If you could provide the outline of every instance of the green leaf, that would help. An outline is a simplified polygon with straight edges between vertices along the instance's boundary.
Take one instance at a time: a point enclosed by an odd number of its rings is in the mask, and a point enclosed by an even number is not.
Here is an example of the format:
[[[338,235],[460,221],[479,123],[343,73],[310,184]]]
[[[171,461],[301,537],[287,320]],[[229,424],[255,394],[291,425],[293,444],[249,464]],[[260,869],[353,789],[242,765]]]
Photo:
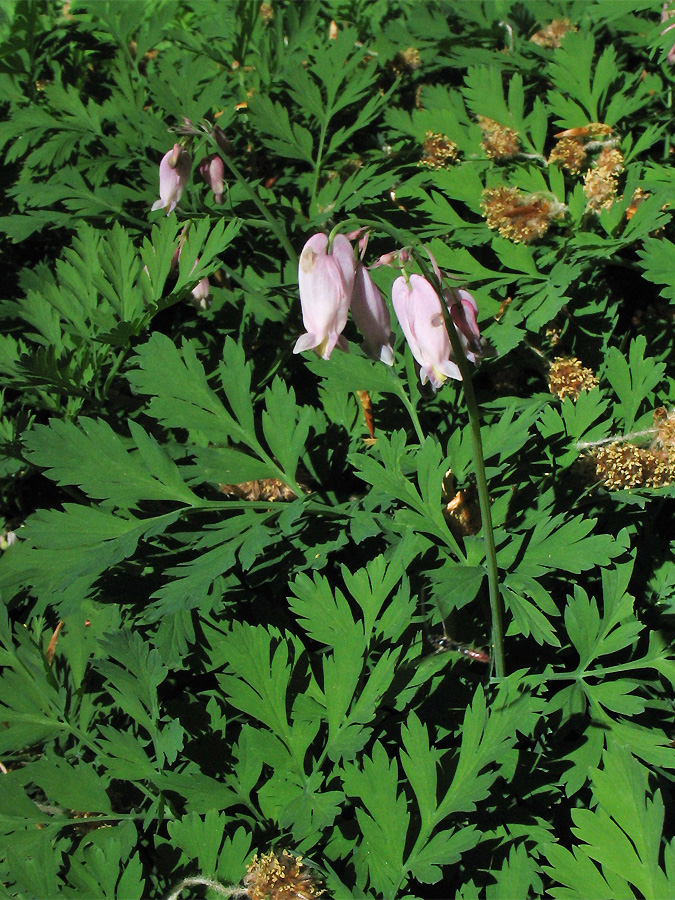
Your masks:
[[[639,260],[638,264],[644,271],[644,277],[647,281],[659,285],[663,285],[660,295],[671,302],[675,301],[675,285],[671,276],[675,266],[675,244],[664,238],[649,238],[644,241],[642,247],[636,248]]]
[[[621,406],[618,415],[622,418],[627,431],[631,430],[635,422],[639,408],[647,400],[653,409],[654,403],[651,391],[662,381],[666,369],[665,364],[656,362],[653,358],[644,358],[647,342],[642,334],[631,341],[628,361],[615,346],[609,348],[606,357],[606,376],[618,396]]]
[[[102,500],[106,504],[130,509],[144,500],[172,500],[192,505],[197,499],[185,484],[176,466],[154,439],[132,420],[128,425],[139,453],[131,455],[107,422],[83,417],[79,421],[80,427],[69,421],[53,420],[49,426],[36,425],[26,438],[27,456],[32,464],[46,468],[50,477],[60,485],[69,484],[78,485],[93,499]]]
[[[409,820],[405,797],[398,792],[398,767],[395,759],[390,759],[383,745],[378,740],[374,745],[371,757],[364,757],[361,769],[351,763],[346,766],[343,773],[343,781],[346,794],[358,800],[357,818],[363,839],[353,857],[356,863],[367,866],[373,890],[380,895],[389,895],[403,874],[403,860]]]
[[[108,783],[98,775],[92,765],[79,761],[76,766],[62,758],[55,756],[44,756],[39,760],[30,764],[22,771],[22,778],[39,786],[50,801],[55,802],[71,810],[112,814],[113,810],[106,790]]]

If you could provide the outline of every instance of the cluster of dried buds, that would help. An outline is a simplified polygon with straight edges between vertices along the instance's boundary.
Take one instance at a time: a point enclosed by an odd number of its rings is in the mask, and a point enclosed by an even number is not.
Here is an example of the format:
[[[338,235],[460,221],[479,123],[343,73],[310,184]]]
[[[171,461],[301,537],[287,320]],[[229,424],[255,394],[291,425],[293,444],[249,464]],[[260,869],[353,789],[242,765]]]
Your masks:
[[[617,139],[613,132],[612,127],[604,123],[595,122],[584,126],[567,129],[555,135],[557,142],[549,156],[548,162],[566,169],[573,174],[579,174],[585,170],[584,179],[584,192],[588,200],[586,210],[597,213],[612,205],[618,194],[618,177],[624,169],[624,157],[616,147]],[[596,151],[600,151],[593,164],[589,166],[588,155]]]
[[[235,900],[314,900],[325,893],[313,870],[303,862],[303,858],[282,849],[278,852],[270,852],[259,857],[255,854],[241,883],[228,886],[221,884],[210,877],[196,876],[185,878],[173,891],[167,900],[178,900],[182,892],[188,888],[203,887],[211,889],[217,895]]]
[[[624,439],[618,439],[590,448],[587,452],[583,461],[593,480],[598,481],[608,490],[623,490],[638,487],[658,488],[675,483],[675,411],[667,412],[663,409],[657,409],[654,414],[654,427],[651,431],[653,438],[648,446],[638,446]]]
[[[335,236],[330,247],[326,234],[317,233],[306,242],[299,260],[299,287],[305,333],[295,342],[294,353],[313,350],[324,359],[329,359],[334,347],[348,352],[348,343],[342,335],[350,310],[364,339],[363,348],[368,355],[389,365],[394,364],[389,311],[382,295],[363,262],[367,236],[359,241],[361,252],[357,258],[349,238],[341,233]],[[440,298],[430,281],[418,274],[406,274],[405,269],[392,286],[392,304],[411,351],[418,364],[422,385],[428,382],[437,390],[449,378],[461,380],[460,370],[453,356]],[[475,363],[483,352],[483,344],[476,320],[477,306],[471,294],[463,289],[444,289],[443,297],[468,360]],[[372,267],[397,264],[402,267],[411,259],[407,250],[385,253]],[[432,259],[439,283],[442,275]],[[356,240],[360,231],[350,236]]]
[[[552,195],[541,193],[526,194],[514,187],[496,187],[483,190],[481,204],[489,227],[498,231],[500,235],[516,243],[528,243],[543,236],[548,230],[553,221],[563,215],[567,208]]]
[[[561,46],[562,38],[569,32],[577,32],[577,26],[572,24],[568,18],[552,20],[548,25],[534,33],[530,38],[531,41],[541,47],[549,49],[556,49]]]
[[[551,364],[548,377],[550,392],[560,399],[570,398],[575,402],[583,391],[588,391],[598,386],[598,380],[592,369],[583,366],[580,360],[575,357],[557,357]]]

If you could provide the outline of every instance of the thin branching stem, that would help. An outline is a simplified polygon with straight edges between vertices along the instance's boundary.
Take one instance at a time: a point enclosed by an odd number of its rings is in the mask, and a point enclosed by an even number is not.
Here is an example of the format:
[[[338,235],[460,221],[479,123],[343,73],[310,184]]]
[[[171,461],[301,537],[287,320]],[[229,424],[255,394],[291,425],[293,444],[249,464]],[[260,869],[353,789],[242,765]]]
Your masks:
[[[296,267],[298,262],[297,254],[286,233],[285,229],[278,219],[274,217],[262,199],[244,176],[239,168],[225,152],[221,150],[215,138],[207,133],[207,138],[217,151],[223,161],[249,198],[259,211],[279,242],[284,248],[291,263]]]

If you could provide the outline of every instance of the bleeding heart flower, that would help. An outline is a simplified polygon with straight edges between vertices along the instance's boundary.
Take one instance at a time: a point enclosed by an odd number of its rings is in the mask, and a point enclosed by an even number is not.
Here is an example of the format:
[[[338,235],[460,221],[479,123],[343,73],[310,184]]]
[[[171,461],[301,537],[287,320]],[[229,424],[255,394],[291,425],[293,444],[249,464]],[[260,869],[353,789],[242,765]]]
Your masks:
[[[225,166],[221,157],[217,155],[213,155],[202,160],[199,166],[200,172],[202,176],[214,194],[214,202],[220,206],[223,202]]]
[[[328,237],[322,232],[311,237],[306,243],[300,256],[298,279],[304,326],[308,330],[296,342],[293,352],[298,353],[311,349],[324,359],[329,359],[333,349],[337,346],[344,351],[348,351],[348,343],[341,335],[346,324],[355,278],[355,263],[351,244],[344,235],[337,234],[333,241],[331,252],[328,252]]]
[[[364,350],[371,358],[380,360],[388,365],[393,365],[393,349],[391,345],[391,333],[389,313],[381,293],[373,281],[368,270],[361,262],[357,262],[351,306],[351,311],[357,326],[365,339],[363,345]]]
[[[167,217],[174,210],[182,195],[191,171],[191,161],[190,157],[180,144],[176,143],[172,149],[163,156],[159,168],[159,189],[160,199],[153,204],[152,210],[167,209]]]
[[[464,289],[453,289],[442,292],[463,346],[468,360],[475,364],[477,358],[484,356],[484,342],[477,324],[477,304],[472,295]]]
[[[435,290],[429,282],[420,275],[412,274],[408,282],[404,276],[395,279],[392,290],[392,300],[396,314],[414,357],[420,365],[420,378],[422,385],[429,381],[435,389],[439,389],[448,377],[461,380],[461,374],[457,365],[450,360],[451,346],[443,316],[440,300]]]

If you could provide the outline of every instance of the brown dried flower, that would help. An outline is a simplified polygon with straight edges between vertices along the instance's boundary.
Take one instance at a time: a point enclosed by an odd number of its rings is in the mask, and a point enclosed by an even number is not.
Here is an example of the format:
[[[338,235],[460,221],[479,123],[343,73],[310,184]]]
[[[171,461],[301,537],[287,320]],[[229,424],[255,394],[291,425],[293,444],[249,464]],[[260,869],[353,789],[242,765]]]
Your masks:
[[[545,48],[556,49],[560,47],[563,36],[570,31],[577,32],[577,26],[571,24],[570,19],[565,18],[554,20],[549,24],[531,36],[530,40],[536,44]]]
[[[584,168],[586,159],[586,151],[581,141],[573,138],[561,138],[551,152],[548,161],[549,164],[555,164],[567,169],[570,173],[575,174],[579,173]]]
[[[619,150],[609,147],[604,147],[598,156],[596,162],[596,170],[604,177],[618,176],[624,169],[624,158],[622,154]]]
[[[553,219],[561,215],[564,210],[563,206],[552,199],[536,194],[523,194],[516,188],[499,187],[483,190],[481,203],[489,228],[498,230],[502,236],[516,243],[520,242],[527,243],[544,235],[548,229]]]
[[[557,139],[567,137],[574,138],[590,138],[605,137],[612,134],[613,127],[604,123],[594,122],[584,126],[569,128],[557,133],[553,136]]]
[[[274,16],[274,10],[271,3],[267,2],[262,2],[259,8],[259,15],[263,23],[267,24],[273,20]]]
[[[551,364],[549,375],[549,388],[552,394],[561,399],[569,397],[575,402],[583,391],[589,391],[598,385],[598,381],[592,369],[583,366],[580,360],[575,357],[557,357]]]
[[[222,493],[232,495],[244,500],[272,502],[279,500],[288,501],[295,499],[295,494],[281,479],[269,478],[234,484],[218,483],[218,488]]]
[[[420,161],[419,165],[424,165],[434,169],[446,167],[455,162],[458,158],[458,146],[445,135],[441,133],[434,133],[428,130],[425,135],[424,148],[424,155]]]
[[[633,217],[639,206],[646,200],[650,193],[640,188],[637,188],[634,192],[629,206],[626,211],[626,219],[629,220]]]
[[[320,896],[324,893],[311,870],[303,864],[301,856],[296,856],[286,851],[277,853],[271,852],[260,857],[254,856],[243,882],[250,900],[309,900]]]
[[[600,481],[609,490],[619,490],[644,485],[646,474],[643,456],[645,451],[631,444],[617,441],[595,447],[587,456],[588,462],[592,465],[596,479]]]
[[[421,67],[422,63],[420,54],[417,48],[412,47],[402,51],[397,52],[393,58],[391,63],[391,67],[395,75],[398,76],[406,74],[410,74]]]
[[[617,183],[616,176],[605,171],[594,168],[588,170],[584,178],[584,193],[588,199],[586,211],[597,212],[611,207],[617,195]]]
[[[457,490],[456,477],[450,468],[443,477],[441,496],[443,506],[442,511],[452,534],[457,539],[476,534],[481,530],[481,515],[475,489],[472,485],[467,490]]]
[[[496,159],[507,159],[516,155],[520,151],[518,132],[508,127],[504,126],[492,119],[484,116],[478,116],[477,120],[483,134],[482,146],[489,158]]]

